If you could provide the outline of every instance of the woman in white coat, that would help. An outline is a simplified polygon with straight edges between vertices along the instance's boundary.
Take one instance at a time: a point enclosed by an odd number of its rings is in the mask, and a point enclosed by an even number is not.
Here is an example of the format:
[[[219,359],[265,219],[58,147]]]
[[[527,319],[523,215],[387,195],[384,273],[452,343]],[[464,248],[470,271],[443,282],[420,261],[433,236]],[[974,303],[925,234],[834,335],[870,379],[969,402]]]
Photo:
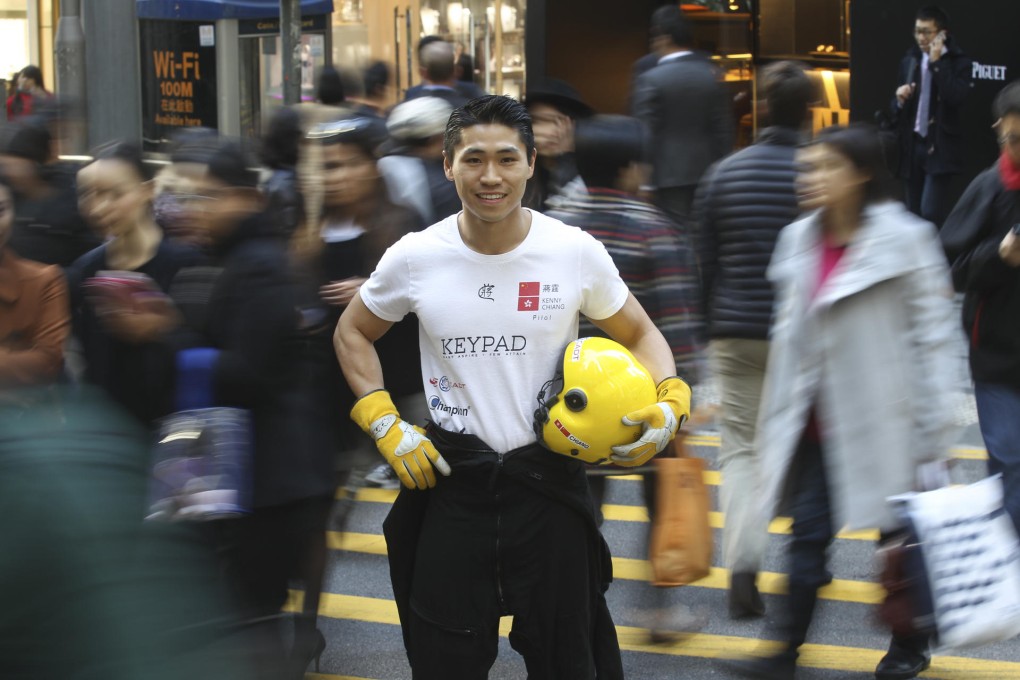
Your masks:
[[[787,646],[780,654],[737,664],[739,670],[751,677],[793,679],[797,656],[811,621],[818,589],[832,579],[826,567],[826,551],[839,528],[878,528],[886,537],[898,527],[885,498],[914,489],[919,465],[946,458],[954,439],[950,399],[954,387],[953,346],[957,331],[949,272],[933,225],[909,213],[900,202],[890,200],[881,145],[872,127],[853,126],[823,130],[812,144],[799,151],[798,197],[806,216],[781,231],[768,272],[777,294],[768,365],[759,422],[757,447],[762,459],[762,497],[771,516],[782,510],[793,514],[789,592],[781,636]],[[927,638],[895,639],[875,672],[883,680],[915,677],[930,664]]]

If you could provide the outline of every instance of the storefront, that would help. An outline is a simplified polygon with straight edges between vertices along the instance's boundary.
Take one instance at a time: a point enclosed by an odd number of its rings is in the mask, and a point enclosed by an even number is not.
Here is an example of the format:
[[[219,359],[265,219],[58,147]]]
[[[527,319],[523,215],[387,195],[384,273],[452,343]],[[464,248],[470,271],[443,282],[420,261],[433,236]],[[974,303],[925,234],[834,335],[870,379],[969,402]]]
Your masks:
[[[459,52],[470,57],[471,79],[485,90],[518,96],[523,93],[525,84],[525,30],[528,0],[336,0],[333,17],[333,63],[341,68],[360,70],[373,61],[383,61],[391,72],[392,102],[401,99],[407,88],[419,82],[416,46],[422,36],[439,35],[454,44]]]
[[[158,148],[178,129],[186,127],[209,127],[229,135],[256,137],[262,133],[263,122],[282,101],[282,69],[278,0],[222,0],[218,2],[207,0],[137,0],[141,64],[142,130],[145,146],[150,149]],[[313,99],[316,78],[328,56],[330,0],[302,0],[302,98]]]

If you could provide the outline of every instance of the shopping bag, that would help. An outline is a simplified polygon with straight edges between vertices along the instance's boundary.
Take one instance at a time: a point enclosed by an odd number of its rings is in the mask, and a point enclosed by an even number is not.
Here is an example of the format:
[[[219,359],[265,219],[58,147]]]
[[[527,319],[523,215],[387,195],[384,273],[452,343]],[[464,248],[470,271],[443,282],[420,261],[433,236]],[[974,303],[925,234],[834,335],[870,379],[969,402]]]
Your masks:
[[[649,559],[652,570],[652,586],[676,586],[689,584],[708,575],[712,566],[713,535],[709,520],[709,497],[703,478],[705,467],[703,459],[686,455],[686,448],[680,440],[673,443],[678,456],[654,459],[657,475],[655,513],[649,548]]]
[[[214,405],[213,375],[220,352],[212,348],[193,348],[179,352],[176,358],[176,412],[160,420],[153,452],[147,519],[204,521],[235,517],[251,511],[254,444],[250,413],[245,409]]]
[[[907,494],[890,499],[897,511],[914,529],[920,547],[934,614],[933,647],[940,651],[966,648],[1007,640],[1020,634],[1020,545],[1015,526],[1003,506],[1003,489],[1001,476],[997,475],[966,486],[948,486],[927,492]]]
[[[234,517],[251,512],[252,440],[250,414],[242,408],[213,407],[178,412],[161,419],[154,449],[147,520],[181,520],[202,521]]]

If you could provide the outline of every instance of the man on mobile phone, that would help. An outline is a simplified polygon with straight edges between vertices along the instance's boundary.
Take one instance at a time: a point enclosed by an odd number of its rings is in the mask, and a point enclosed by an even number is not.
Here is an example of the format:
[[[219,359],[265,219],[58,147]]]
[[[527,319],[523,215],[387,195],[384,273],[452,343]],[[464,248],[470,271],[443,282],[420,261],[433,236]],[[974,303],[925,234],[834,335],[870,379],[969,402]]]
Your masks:
[[[905,182],[907,207],[913,212],[941,226],[952,206],[949,188],[953,176],[963,171],[965,147],[962,116],[963,104],[971,89],[972,60],[963,53],[949,34],[949,15],[936,5],[920,8],[916,15],[913,32],[915,43],[901,60],[899,82],[891,107],[892,116],[897,125],[900,152],[898,174]]]

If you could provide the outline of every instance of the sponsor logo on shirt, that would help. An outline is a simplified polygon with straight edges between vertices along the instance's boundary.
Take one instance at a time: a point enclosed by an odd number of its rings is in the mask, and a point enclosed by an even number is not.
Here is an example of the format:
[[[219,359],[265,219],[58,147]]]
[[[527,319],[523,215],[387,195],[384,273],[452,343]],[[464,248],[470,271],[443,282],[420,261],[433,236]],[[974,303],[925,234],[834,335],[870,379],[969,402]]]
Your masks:
[[[492,284],[483,284],[478,291],[478,297],[485,300],[494,301],[493,295],[494,285]]]
[[[470,356],[476,356],[488,354],[523,354],[527,344],[527,339],[524,335],[500,336],[468,336],[440,339],[443,357]]]
[[[442,398],[437,395],[430,395],[428,402],[430,410],[442,412],[455,416],[469,416],[470,406],[452,406],[445,403]]]
[[[437,378],[433,377],[429,379],[429,383],[435,387],[437,387],[444,392],[448,392],[452,389],[456,388],[460,389],[465,387],[464,383],[452,381],[446,376],[442,376],[441,378]]]

